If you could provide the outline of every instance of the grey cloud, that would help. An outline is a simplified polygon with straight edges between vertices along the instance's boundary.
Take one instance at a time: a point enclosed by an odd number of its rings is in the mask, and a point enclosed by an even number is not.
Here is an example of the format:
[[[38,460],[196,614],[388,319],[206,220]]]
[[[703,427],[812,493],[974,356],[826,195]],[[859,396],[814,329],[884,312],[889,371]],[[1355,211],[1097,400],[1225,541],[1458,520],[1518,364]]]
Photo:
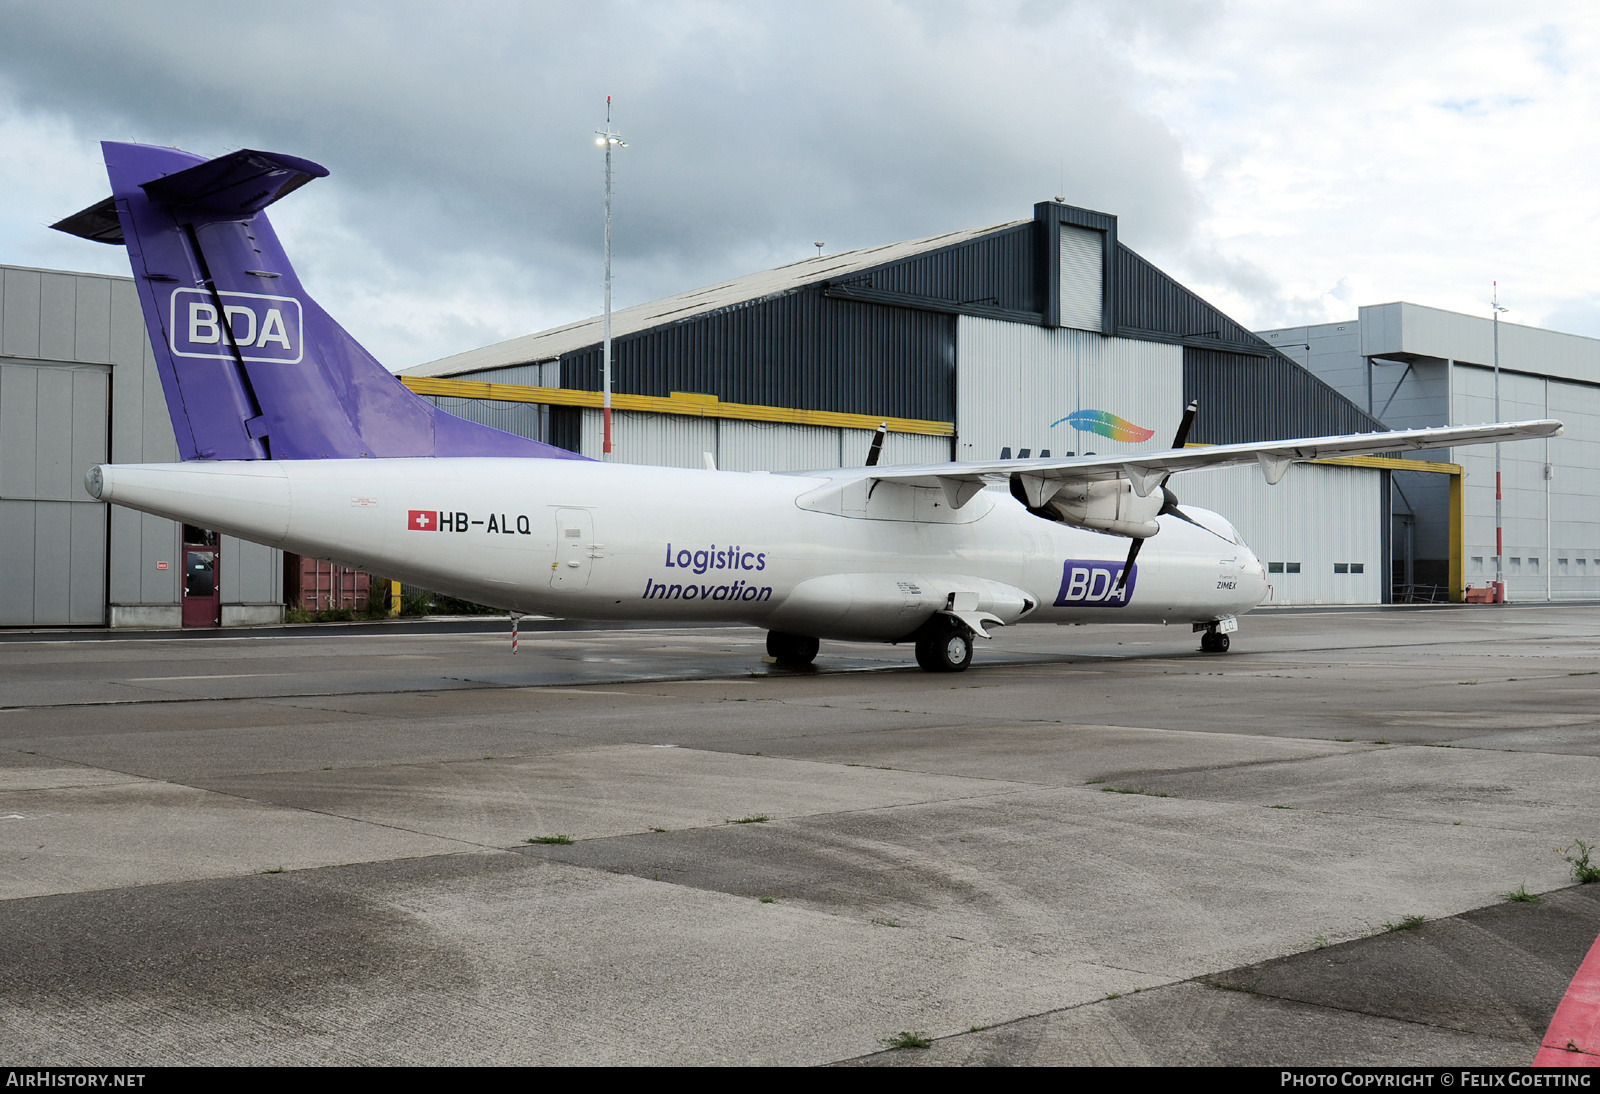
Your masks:
[[[1158,5],[1131,16],[1121,5],[818,4],[777,7],[732,4],[470,5],[288,3],[254,6],[10,5],[0,17],[0,75],[26,109],[72,117],[80,131],[180,145],[207,155],[242,146],[268,147],[319,159],[333,170],[324,204],[391,265],[420,268],[478,253],[513,264],[529,291],[550,293],[578,313],[594,305],[600,214],[600,158],[593,141],[608,93],[616,97],[616,124],[632,144],[618,156],[616,218],[622,303],[745,272],[750,259],[794,260],[823,238],[831,251],[1025,216],[1033,203],[1059,191],[1073,202],[1118,213],[1144,244],[1181,246],[1197,211],[1174,135],[1135,105],[1122,47],[1137,35],[1188,34],[1206,17],[1196,4]]]

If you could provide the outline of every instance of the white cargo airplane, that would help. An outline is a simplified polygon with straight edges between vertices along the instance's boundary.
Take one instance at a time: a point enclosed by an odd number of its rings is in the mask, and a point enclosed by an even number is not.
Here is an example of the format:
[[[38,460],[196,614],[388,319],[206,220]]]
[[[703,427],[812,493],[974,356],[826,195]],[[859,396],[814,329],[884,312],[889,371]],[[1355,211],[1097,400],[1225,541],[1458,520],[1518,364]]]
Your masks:
[[[1562,424],[1552,420],[1184,448],[1196,408],[1190,404],[1172,448],[1140,454],[878,467],[881,430],[863,467],[777,475],[605,464],[450,416],[410,393],[305,294],[262,209],[326,170],[299,158],[246,150],[208,161],[173,149],[105,143],[114,196],[55,225],[85,238],[127,245],[183,463],[95,466],[85,482],[96,498],[309,556],[337,559],[427,588],[518,612],[600,620],[711,621],[766,628],[768,652],[782,665],[810,664],[821,638],[915,643],[918,662],[929,671],[961,671],[972,658],[972,639],[998,624],[1097,622],[1191,624],[1207,650],[1225,652],[1237,616],[1258,605],[1267,591],[1264,568],[1226,519],[1202,509],[1182,509],[1167,483],[1172,473],[1253,463],[1275,484],[1295,461],[1557,435]]]

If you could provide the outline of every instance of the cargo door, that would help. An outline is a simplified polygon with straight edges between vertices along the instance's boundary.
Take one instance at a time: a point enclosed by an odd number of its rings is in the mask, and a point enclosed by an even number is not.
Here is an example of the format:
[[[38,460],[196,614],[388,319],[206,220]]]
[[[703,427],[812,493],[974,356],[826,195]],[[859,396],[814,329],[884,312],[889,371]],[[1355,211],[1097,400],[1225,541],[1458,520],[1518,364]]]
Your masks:
[[[592,513],[582,509],[558,509],[556,513],[556,553],[551,579],[551,587],[557,589],[581,589],[586,587],[590,578],[592,563],[599,547],[594,541]]]

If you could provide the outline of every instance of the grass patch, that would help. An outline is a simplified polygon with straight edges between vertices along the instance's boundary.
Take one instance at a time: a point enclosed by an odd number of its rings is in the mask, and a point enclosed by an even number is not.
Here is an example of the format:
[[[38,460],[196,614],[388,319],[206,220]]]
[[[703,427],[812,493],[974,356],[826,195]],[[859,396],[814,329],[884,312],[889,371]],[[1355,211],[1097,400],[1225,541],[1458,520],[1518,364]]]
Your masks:
[[[1403,917],[1398,923],[1385,922],[1382,928],[1383,933],[1390,933],[1399,931],[1414,930],[1419,928],[1427,921],[1427,917],[1422,915],[1411,915]]]
[[[650,831],[654,833],[664,833],[668,831],[665,827],[651,827]]]
[[[1600,882],[1600,867],[1591,862],[1591,853],[1593,846],[1578,838],[1572,847],[1561,848],[1557,850],[1571,866],[1573,878],[1580,883],[1585,884]]]
[[[1377,745],[1388,745],[1390,742],[1386,739],[1376,739],[1371,742],[1372,744]]]
[[[1292,809],[1292,807],[1287,805],[1281,804],[1275,804],[1268,807],[1268,808],[1284,810]]]
[[[531,844],[569,845],[573,843],[573,839],[568,835],[557,834],[548,836],[530,837],[524,842]]]
[[[1107,994],[1105,998],[1108,1000],[1116,999],[1121,997],[1120,993],[1112,992]]]
[[[1103,778],[1096,778],[1087,780],[1085,785],[1096,785],[1105,783],[1107,780]]]
[[[280,874],[286,871],[281,865],[261,872],[265,874]]]
[[[1151,792],[1143,789],[1121,788],[1106,786],[1101,787],[1102,792],[1106,792],[1120,794],[1152,796],[1162,798],[1169,797],[1169,794],[1160,792]]]
[[[1354,738],[1347,737],[1345,738],[1334,738],[1335,742],[1346,743],[1350,743],[1354,741]]]
[[[931,1046],[932,1040],[924,1031],[901,1031],[891,1037],[880,1039],[880,1043],[893,1050],[910,1049],[925,1049]]]
[[[893,919],[874,918],[870,922],[875,925],[896,928],[900,928],[904,926],[901,922]]]
[[[1536,903],[1540,901],[1540,897],[1527,891],[1525,882],[1515,890],[1501,894],[1502,898],[1509,902]]]
[[[770,897],[761,897],[758,902],[765,904],[770,904],[775,902],[775,899]]]
[[[1318,935],[1314,940],[1313,949],[1324,949],[1328,944],[1328,938],[1324,935]]]
[[[768,815],[763,814],[759,815],[752,815],[737,819],[730,819],[727,823],[738,824],[745,824],[764,823],[770,819]]]
[[[988,1025],[973,1025],[969,1027],[969,1032],[975,1033],[984,1031],[990,1028]]]

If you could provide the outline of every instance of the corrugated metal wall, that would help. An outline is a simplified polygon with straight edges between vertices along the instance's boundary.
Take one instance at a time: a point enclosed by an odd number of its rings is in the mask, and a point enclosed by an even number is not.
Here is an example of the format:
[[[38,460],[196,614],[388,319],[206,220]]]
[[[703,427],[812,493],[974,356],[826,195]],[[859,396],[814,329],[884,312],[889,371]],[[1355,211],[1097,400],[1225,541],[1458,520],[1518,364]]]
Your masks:
[[[1594,498],[1600,487],[1593,463],[1580,464],[1596,456],[1600,434],[1596,392],[1582,385],[1502,371],[1500,382],[1500,416],[1504,421],[1554,417],[1562,419],[1568,433],[1560,438],[1513,442],[1501,445],[1506,596],[1511,601],[1540,601],[1550,598],[1592,596],[1600,589],[1592,572],[1580,579],[1574,558],[1586,558],[1585,571],[1600,564],[1600,537]],[[1480,586],[1494,579],[1494,446],[1480,445],[1450,450],[1465,471],[1464,496],[1467,583]],[[1494,377],[1491,369],[1458,365],[1453,370],[1453,421],[1466,423],[1494,421]],[[1559,558],[1567,558],[1568,573],[1562,575]]]
[[[1270,486],[1256,467],[1187,472],[1174,477],[1169,484],[1184,505],[1214,510],[1230,520],[1262,562],[1282,571],[1267,573],[1272,592],[1267,604],[1292,605],[1381,603],[1387,583],[1383,541],[1382,471],[1298,463],[1277,486]]]
[[[1103,328],[1103,281],[1105,233],[1062,223],[1059,228],[1059,321],[1061,326],[1097,332]]]
[[[1118,244],[1117,252],[1114,314],[1119,333],[1132,336],[1136,331],[1162,334],[1172,337],[1211,337],[1226,342],[1236,342],[1265,350],[1265,344],[1251,332],[1222,313],[1125,246]]]
[[[1026,312],[1039,311],[1036,252],[1038,227],[1030,223],[997,232],[958,246],[938,250],[844,279],[843,283],[957,303],[986,305]]]
[[[719,311],[613,342],[613,391],[662,397],[678,391],[717,395],[722,401],[944,421],[954,420],[954,316],[827,298],[819,286]],[[562,356],[561,387],[583,390],[601,389],[601,349],[597,346]]]
[[[1002,448],[1052,453],[1142,451],[1170,441],[1182,416],[1183,350],[1176,345],[1108,337],[1082,330],[1054,329],[962,316],[958,328],[959,349],[957,443],[958,459],[988,460],[1000,457]],[[1065,419],[1075,411],[1087,409],[1105,411],[1152,432],[1150,440],[1125,442],[1077,429]]]
[[[109,369],[103,365],[27,363],[0,360],[0,575],[0,625],[101,624],[105,617],[106,507],[85,495],[79,470],[106,460]]]
[[[825,469],[865,463],[874,431],[648,413],[617,411],[613,415],[614,462],[692,468],[704,467],[704,453],[711,453],[720,471],[792,471]],[[880,459],[881,465],[936,462],[950,459],[949,438],[890,433]],[[603,423],[600,410],[581,409],[581,453],[596,458],[601,456]]]
[[[0,625],[179,624],[180,526],[174,522],[93,501],[82,489],[84,471],[99,462],[161,462],[177,460],[176,441],[131,279],[6,267],[0,269],[0,575]],[[225,538],[221,574],[225,618],[233,623],[277,618],[281,604],[281,560],[276,550]]]
[[[421,396],[450,414],[535,440],[547,441],[549,429],[549,407],[526,403],[495,400],[438,396]]]
[[[1185,346],[1183,350],[1183,399],[1200,401],[1200,409],[1190,440],[1197,443],[1220,444],[1378,431],[1382,425],[1303,368],[1281,355],[1264,357]]]

